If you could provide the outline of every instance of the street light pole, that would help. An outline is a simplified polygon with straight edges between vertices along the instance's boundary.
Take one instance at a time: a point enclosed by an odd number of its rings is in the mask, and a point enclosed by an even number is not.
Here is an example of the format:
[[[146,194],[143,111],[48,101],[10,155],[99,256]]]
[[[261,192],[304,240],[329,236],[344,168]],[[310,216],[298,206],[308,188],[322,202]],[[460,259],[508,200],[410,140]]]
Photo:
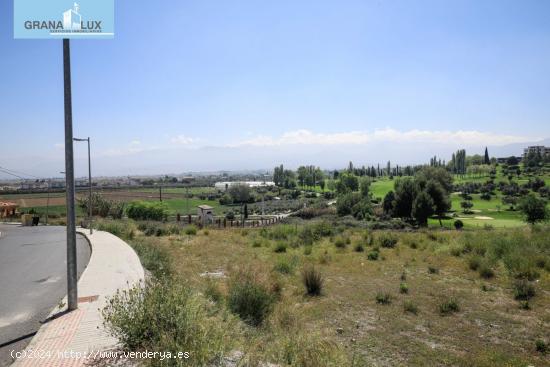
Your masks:
[[[91,165],[90,143],[90,137],[89,137],[85,139],[74,138],[74,141],[80,141],[78,142],[87,141],[88,145],[88,166],[89,176],[89,200],[88,207],[89,223],[90,235],[94,234],[93,233],[92,222],[93,218],[92,205],[92,186]]]
[[[64,82],[64,104],[65,126],[65,161],[66,183],[67,226],[67,267],[68,311],[76,310],[78,307],[77,284],[76,234],[75,199],[74,164],[73,149],[72,107],[71,79],[70,56],[70,39],[63,39],[63,60]]]

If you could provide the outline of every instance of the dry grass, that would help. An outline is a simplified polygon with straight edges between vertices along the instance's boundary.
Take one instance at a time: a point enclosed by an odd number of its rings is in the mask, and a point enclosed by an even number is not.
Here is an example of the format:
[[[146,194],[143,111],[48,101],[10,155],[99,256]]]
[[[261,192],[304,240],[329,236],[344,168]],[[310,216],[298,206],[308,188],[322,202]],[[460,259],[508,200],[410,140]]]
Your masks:
[[[260,237],[259,230],[250,230],[245,237],[237,230],[211,230],[208,236],[173,236],[142,239],[167,250],[173,260],[174,271],[188,280],[189,284],[199,289],[212,286],[202,274],[206,272],[223,272],[228,278],[241,268],[251,265],[264,274],[276,273],[274,266],[292,256],[295,265],[301,267],[313,265],[323,274],[324,282],[322,297],[305,297],[300,272],[277,274],[280,297],[266,326],[244,339],[242,348],[248,351],[247,359],[281,362],[282,351],[293,343],[303,345],[302,350],[290,353],[295,357],[291,366],[329,365],[336,359],[340,365],[415,365],[504,366],[549,365],[548,360],[535,350],[535,341],[540,339],[548,341],[550,325],[550,277],[548,271],[541,269],[536,296],[529,301],[530,310],[521,310],[514,298],[511,279],[501,262],[496,264],[494,277],[482,280],[478,273],[469,269],[467,256],[453,256],[450,251],[457,247],[465,234],[457,232],[417,233],[398,233],[399,240],[395,248],[380,248],[378,261],[368,261],[367,256],[373,247],[367,247],[365,252],[355,252],[351,247],[339,249],[326,237],[314,242],[311,255],[305,255],[302,247],[289,247],[284,254],[272,252],[277,241]],[[305,345],[319,345],[323,351],[329,350],[338,358],[307,363],[308,355],[313,356],[316,352]],[[439,304],[454,298],[460,305],[460,311],[444,316],[440,315]],[[380,292],[392,294],[392,303],[377,305],[376,295]],[[362,231],[348,229],[345,234],[353,243],[362,239]],[[213,279],[222,294],[227,294],[227,279]],[[399,292],[402,274],[406,274],[407,292]],[[405,303],[415,305],[417,312],[403,312]],[[438,268],[436,275],[427,271],[428,267]],[[290,330],[301,330],[295,338]],[[309,334],[315,341],[304,339]],[[318,261],[322,257],[331,261]]]

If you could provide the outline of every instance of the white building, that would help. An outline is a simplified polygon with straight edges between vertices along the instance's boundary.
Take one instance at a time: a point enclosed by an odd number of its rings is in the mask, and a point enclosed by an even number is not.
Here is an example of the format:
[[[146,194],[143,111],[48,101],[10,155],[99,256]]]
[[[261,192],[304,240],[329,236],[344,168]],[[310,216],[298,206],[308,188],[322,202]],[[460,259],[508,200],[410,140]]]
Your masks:
[[[246,185],[251,188],[260,187],[266,187],[275,186],[274,182],[270,181],[235,181],[231,182],[228,181],[224,182],[216,182],[214,186],[215,186],[216,189],[220,191],[224,191],[231,186],[241,184]]]
[[[544,156],[550,155],[550,147],[540,146],[530,146],[526,148],[525,147],[523,157],[526,158],[528,154],[532,153],[536,154],[540,154],[541,157],[546,157]]]

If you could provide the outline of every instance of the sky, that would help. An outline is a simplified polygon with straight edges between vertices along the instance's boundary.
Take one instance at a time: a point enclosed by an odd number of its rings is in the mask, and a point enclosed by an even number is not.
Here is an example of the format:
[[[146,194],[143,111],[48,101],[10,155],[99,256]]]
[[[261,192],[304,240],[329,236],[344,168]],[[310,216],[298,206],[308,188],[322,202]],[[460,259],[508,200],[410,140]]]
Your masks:
[[[540,0],[432,0],[253,1],[189,0],[141,1],[115,0],[115,39],[72,41],[73,116],[75,137],[91,137],[94,175],[129,175],[221,170],[266,169],[282,162],[292,168],[300,164],[315,164],[328,169],[345,167],[350,159],[357,165],[393,162],[403,164],[427,162],[434,154],[448,159],[452,151],[462,147],[473,153],[482,153],[485,147],[512,146],[519,155],[519,144],[550,138],[550,1]],[[0,166],[39,176],[54,176],[64,169],[62,42],[57,40],[13,40],[13,0],[0,0]],[[76,175],[87,174],[85,143],[75,145]]]

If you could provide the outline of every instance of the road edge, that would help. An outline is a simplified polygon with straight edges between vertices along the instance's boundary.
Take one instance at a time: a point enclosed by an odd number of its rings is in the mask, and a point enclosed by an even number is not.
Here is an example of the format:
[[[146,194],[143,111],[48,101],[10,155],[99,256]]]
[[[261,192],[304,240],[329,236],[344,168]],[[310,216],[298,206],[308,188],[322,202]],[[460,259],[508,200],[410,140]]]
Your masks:
[[[48,365],[53,366],[69,365],[74,366],[83,366],[91,358],[100,352],[112,349],[117,347],[118,341],[104,329],[101,310],[107,303],[108,299],[121,290],[127,289],[144,281],[145,273],[138,256],[132,247],[121,239],[108,232],[96,231],[91,235],[84,228],[76,231],[85,237],[91,247],[90,259],[78,282],[79,308],[71,312],[66,311],[67,296],[56,306],[28,345],[20,354],[21,358],[15,360],[12,366],[19,367]],[[41,353],[44,358],[40,358],[36,352]]]

